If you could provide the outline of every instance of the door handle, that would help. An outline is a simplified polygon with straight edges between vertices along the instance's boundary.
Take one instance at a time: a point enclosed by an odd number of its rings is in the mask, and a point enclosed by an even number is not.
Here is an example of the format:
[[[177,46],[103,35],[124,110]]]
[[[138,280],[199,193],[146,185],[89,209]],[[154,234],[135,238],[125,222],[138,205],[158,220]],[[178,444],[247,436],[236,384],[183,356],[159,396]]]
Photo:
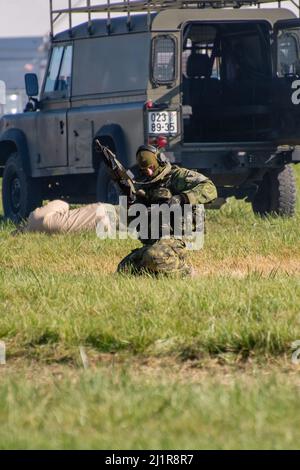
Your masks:
[[[64,121],[60,121],[60,133],[63,134],[64,134],[64,125],[65,125]]]

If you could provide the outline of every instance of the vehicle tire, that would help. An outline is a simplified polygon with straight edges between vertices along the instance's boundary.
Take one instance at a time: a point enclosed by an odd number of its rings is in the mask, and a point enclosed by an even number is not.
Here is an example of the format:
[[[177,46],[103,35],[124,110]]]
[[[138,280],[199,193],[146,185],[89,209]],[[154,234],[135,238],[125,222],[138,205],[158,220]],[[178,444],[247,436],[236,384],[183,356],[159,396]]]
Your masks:
[[[7,161],[4,169],[2,185],[2,196],[4,215],[6,218],[11,220],[15,223],[19,223],[23,219],[27,218],[31,211],[42,204],[41,187],[40,181],[27,176],[23,168],[21,159],[19,155],[16,153],[10,156]]]
[[[274,169],[265,174],[252,203],[253,211],[261,216],[269,214],[290,217],[295,214],[296,198],[296,183],[293,169],[290,165],[286,165],[282,168],[278,169]]]
[[[112,179],[108,169],[104,163],[105,162],[101,162],[98,171],[97,177],[96,200],[100,202],[108,203],[116,205],[119,203],[119,198],[120,192],[118,187],[116,183]]]

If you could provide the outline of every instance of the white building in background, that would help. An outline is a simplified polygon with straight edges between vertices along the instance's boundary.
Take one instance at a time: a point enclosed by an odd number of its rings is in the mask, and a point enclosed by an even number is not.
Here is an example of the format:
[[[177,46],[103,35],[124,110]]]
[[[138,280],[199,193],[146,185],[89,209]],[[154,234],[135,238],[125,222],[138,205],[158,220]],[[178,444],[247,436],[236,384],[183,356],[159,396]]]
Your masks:
[[[6,86],[4,81],[0,80],[0,117],[4,112],[4,106],[6,103]]]
[[[41,83],[44,74],[48,53],[48,44],[43,37],[26,37],[24,38],[0,38],[0,81],[4,82],[6,86],[6,102],[2,104],[0,110],[3,113],[10,113],[14,114],[22,111],[27,101],[25,90],[24,77],[25,73],[32,72],[37,74]]]
[[[15,113],[22,112],[26,104],[27,100],[25,89],[24,74],[30,72],[36,73],[39,79],[39,83],[41,86],[46,67],[49,47],[50,15],[49,0],[0,0],[0,116],[5,113]],[[62,15],[57,22],[57,31],[61,31],[67,29],[69,24],[67,15]],[[66,8],[69,0],[53,0],[54,8]],[[76,24],[86,21],[87,15],[76,15]],[[86,5],[86,0],[72,0],[72,5],[77,6]],[[6,89],[6,94],[5,101],[1,95],[1,89],[3,94],[4,85]],[[95,2],[100,4],[101,0]]]

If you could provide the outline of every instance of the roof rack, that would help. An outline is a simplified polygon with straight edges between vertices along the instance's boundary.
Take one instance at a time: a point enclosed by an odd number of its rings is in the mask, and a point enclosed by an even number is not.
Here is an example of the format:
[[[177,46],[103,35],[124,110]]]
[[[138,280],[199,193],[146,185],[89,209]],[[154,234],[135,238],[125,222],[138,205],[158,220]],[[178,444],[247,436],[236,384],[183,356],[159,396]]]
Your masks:
[[[53,0],[50,0],[50,12],[51,36],[53,36],[55,24],[60,17],[64,14],[68,14],[70,32],[72,28],[72,14],[85,13],[88,15],[88,31],[92,32],[92,13],[107,13],[107,28],[110,29],[111,25],[111,13],[127,13],[127,23],[129,30],[131,23],[131,13],[142,12],[148,12],[148,23],[150,26],[150,13],[157,12],[168,9],[205,8],[239,8],[243,6],[256,6],[259,8],[261,4],[268,3],[276,3],[279,9],[281,6],[281,0],[205,0],[201,1],[197,0],[126,0],[115,2],[108,0],[105,3],[97,5],[91,5],[91,0],[86,0],[86,6],[74,6],[74,0],[68,0],[68,7],[61,9],[53,9]],[[289,0],[292,5],[297,8],[300,14],[300,0],[298,4],[295,0]]]

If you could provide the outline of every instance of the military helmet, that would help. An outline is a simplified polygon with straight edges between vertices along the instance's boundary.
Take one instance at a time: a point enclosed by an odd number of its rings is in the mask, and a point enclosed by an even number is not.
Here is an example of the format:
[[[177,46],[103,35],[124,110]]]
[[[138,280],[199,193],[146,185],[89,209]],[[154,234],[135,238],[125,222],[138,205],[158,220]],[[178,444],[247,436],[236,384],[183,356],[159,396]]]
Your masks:
[[[160,172],[162,167],[166,164],[167,160],[165,156],[160,153],[159,149],[152,145],[141,145],[137,150],[136,155],[137,163],[140,169],[144,170],[150,167],[154,168],[153,169],[153,176],[155,176]]]
[[[136,156],[137,162],[139,167],[142,169],[149,168],[147,167],[153,166],[156,168],[159,166],[158,159],[157,160],[158,151],[155,146],[149,145],[142,145],[137,149]]]

